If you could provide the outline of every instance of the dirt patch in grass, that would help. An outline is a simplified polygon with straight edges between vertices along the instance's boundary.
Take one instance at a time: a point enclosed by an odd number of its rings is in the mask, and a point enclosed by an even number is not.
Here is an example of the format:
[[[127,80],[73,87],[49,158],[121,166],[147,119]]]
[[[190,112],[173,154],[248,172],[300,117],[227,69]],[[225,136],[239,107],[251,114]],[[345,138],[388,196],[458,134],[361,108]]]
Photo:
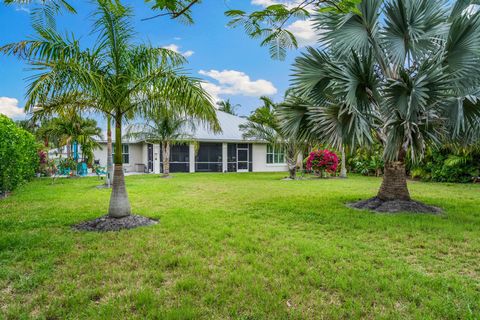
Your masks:
[[[156,220],[141,216],[135,215],[131,215],[126,217],[120,218],[113,218],[107,215],[106,215],[99,218],[74,225],[73,229],[80,231],[104,232],[113,231],[119,231],[125,229],[131,229],[139,227],[153,225],[159,222]]]
[[[411,200],[409,201],[401,200],[397,200],[385,201],[375,197],[369,199],[356,202],[348,204],[349,207],[359,209],[368,210],[385,213],[411,212],[414,213],[423,213],[438,214],[443,212],[440,208],[424,204],[423,203]]]

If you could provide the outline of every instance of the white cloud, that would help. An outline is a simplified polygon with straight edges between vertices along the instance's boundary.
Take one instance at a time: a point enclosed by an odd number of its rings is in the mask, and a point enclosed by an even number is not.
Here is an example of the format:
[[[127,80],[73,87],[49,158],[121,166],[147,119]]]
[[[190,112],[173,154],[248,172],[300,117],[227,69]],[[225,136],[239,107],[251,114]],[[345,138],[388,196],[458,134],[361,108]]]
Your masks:
[[[218,102],[218,101],[222,100],[219,96],[220,93],[221,95],[221,87],[212,83],[208,82],[202,82],[201,85],[204,90],[210,95],[214,103]]]
[[[173,39],[177,41],[181,40],[183,38],[179,37],[174,37]]]
[[[194,51],[190,50],[188,50],[182,53],[184,55],[182,56],[188,57],[192,56],[194,53]]]
[[[299,47],[317,44],[318,40],[318,35],[319,31],[314,29],[314,23],[310,20],[298,20],[289,25],[286,29],[294,35],[297,40]]]
[[[175,52],[180,54],[187,58],[193,55],[194,53],[194,51],[190,50],[183,52],[180,50],[180,46],[179,46],[175,44],[170,44],[168,45],[163,47],[163,48],[168,49]]]
[[[25,114],[22,108],[18,107],[18,100],[14,98],[4,97],[0,97],[0,113],[6,115],[7,117],[14,118],[20,118],[25,116]]]
[[[249,76],[243,72],[234,70],[222,70],[224,71],[212,70],[208,71],[200,70],[199,74],[209,77],[217,81],[218,85],[210,82],[204,82],[202,86],[212,97],[216,101],[220,100],[219,95],[241,95],[251,97],[259,97],[265,95],[273,95],[277,93],[277,89],[271,82],[263,79],[251,80]]]
[[[256,5],[266,7],[275,4],[279,3],[278,1],[268,0],[252,0],[251,3],[252,5]]]

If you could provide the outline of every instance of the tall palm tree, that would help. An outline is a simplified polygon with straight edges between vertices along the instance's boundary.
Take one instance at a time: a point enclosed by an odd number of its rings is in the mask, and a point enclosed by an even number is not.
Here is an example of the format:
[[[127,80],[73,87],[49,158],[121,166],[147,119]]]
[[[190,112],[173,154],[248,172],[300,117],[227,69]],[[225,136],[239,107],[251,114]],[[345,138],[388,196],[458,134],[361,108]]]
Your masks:
[[[74,36],[64,37],[51,28],[37,28],[37,38],[7,45],[0,48],[5,53],[15,55],[26,60],[35,67],[36,72],[32,77],[27,93],[28,97],[26,104],[28,110],[53,98],[75,91],[95,98],[95,104],[91,106],[92,109],[111,116],[115,124],[114,179],[109,208],[109,216],[116,218],[126,217],[132,213],[126,190],[122,162],[122,125],[125,120],[155,105],[149,102],[157,100],[162,102],[167,96],[169,101],[187,114],[193,115],[202,120],[209,121],[219,130],[215,110],[207,93],[202,89],[198,80],[185,75],[181,66],[185,61],[182,56],[168,49],[156,48],[146,44],[139,44],[131,23],[131,9],[122,5],[119,1],[98,0],[93,32],[98,38],[93,48],[84,48]],[[65,108],[64,104],[58,108]]]
[[[133,124],[128,126],[126,132],[126,137],[137,139],[153,144],[160,144],[162,148],[163,166],[163,177],[169,177],[170,173],[170,147],[176,144],[182,144],[187,143],[192,140],[193,136],[187,132],[192,132],[195,128],[195,124],[191,117],[177,114],[173,109],[158,109],[150,112],[146,116],[147,122]]]
[[[405,161],[407,154],[415,161],[421,158],[426,146],[438,144],[449,136],[461,137],[480,114],[478,99],[480,95],[480,75],[470,71],[480,69],[480,12],[470,5],[475,1],[461,0],[453,2],[433,0],[364,0],[358,7],[358,13],[341,14],[319,13],[315,19],[322,46],[321,50],[311,48],[295,61],[293,84],[295,91],[310,103],[281,110],[281,118],[287,131],[327,138],[339,147],[343,143],[353,147],[360,144],[370,144],[375,138],[384,145],[385,173],[377,198],[383,200],[411,200],[406,180]]]
[[[219,106],[218,110],[234,115],[237,115],[236,110],[237,108],[241,107],[240,104],[232,104],[229,98],[228,100],[225,100],[217,102],[218,107]]]

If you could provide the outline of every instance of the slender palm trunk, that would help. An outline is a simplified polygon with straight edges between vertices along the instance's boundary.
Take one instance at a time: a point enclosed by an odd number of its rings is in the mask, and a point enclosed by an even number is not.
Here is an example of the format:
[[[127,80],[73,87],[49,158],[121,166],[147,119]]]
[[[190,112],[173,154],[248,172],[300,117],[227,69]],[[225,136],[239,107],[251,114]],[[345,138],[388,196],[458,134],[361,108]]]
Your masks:
[[[113,184],[108,213],[110,217],[116,218],[120,218],[128,216],[131,214],[131,208],[127,193],[125,184],[122,160],[122,119],[121,115],[116,117],[115,122],[115,135],[116,141],[115,141],[114,174]]]
[[[167,141],[162,144],[163,150],[162,149],[163,159],[163,175],[165,176],[169,176],[170,170],[169,155],[170,157],[170,143]]]
[[[345,148],[342,144],[341,151],[341,167],[340,178],[347,178],[346,160],[346,155]]]
[[[106,184],[109,188],[111,186],[113,179],[114,172],[113,171],[113,167],[112,146],[112,137],[111,120],[111,116],[107,116],[107,175]]]
[[[411,200],[407,185],[405,164],[404,161],[391,161],[385,163],[383,181],[377,196],[380,199],[385,201],[398,200],[404,200],[408,201]]]
[[[293,146],[288,146],[286,152],[286,160],[289,172],[289,178],[294,180],[296,179],[297,167],[298,154]]]

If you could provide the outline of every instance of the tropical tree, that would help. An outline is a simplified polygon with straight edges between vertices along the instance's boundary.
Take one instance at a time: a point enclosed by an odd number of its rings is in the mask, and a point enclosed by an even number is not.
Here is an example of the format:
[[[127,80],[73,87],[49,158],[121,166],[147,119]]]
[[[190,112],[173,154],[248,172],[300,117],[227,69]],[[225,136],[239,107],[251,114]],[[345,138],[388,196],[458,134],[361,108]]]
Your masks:
[[[309,103],[282,108],[279,113],[287,132],[310,136],[324,137],[337,146],[347,144],[353,149],[359,145],[368,145],[377,139],[384,147],[385,167],[383,181],[377,196],[381,201],[396,200],[411,200],[406,181],[405,162],[408,153],[413,162],[420,160],[427,145],[436,145],[448,138],[458,138],[463,136],[469,128],[473,128],[479,117],[480,75],[471,71],[480,68],[480,15],[472,1],[402,0],[364,0],[358,7],[358,12],[344,14],[340,13],[320,12],[315,19],[322,46],[321,50],[311,48],[294,62],[293,90]]]
[[[252,112],[248,118],[250,121],[271,127],[276,127],[278,123],[275,115],[275,111],[277,107],[277,104],[273,102],[273,100],[266,96],[263,96],[259,98],[263,103],[263,105],[257,108]]]
[[[286,134],[282,129],[281,125],[276,116],[276,111],[277,105],[273,101],[266,97],[261,97],[264,105],[255,110],[249,117],[249,122],[240,128],[244,131],[243,135],[245,139],[252,138],[259,139],[267,142],[274,148],[279,149],[283,149],[285,153],[285,157],[288,167],[290,179],[296,179],[297,167],[297,161],[299,156],[305,148],[306,144],[306,140],[295,135]]]
[[[239,105],[241,104],[232,104],[229,98],[226,100],[225,100],[217,102],[218,110],[234,115],[238,115],[236,113],[236,109],[242,106]]]
[[[94,110],[111,116],[115,124],[114,176],[109,208],[109,216],[117,218],[125,217],[131,214],[131,208],[126,190],[122,162],[122,127],[125,120],[151,107],[155,108],[151,101],[163,101],[167,96],[169,101],[187,114],[195,116],[202,120],[209,121],[218,129],[215,111],[208,94],[201,88],[199,80],[187,76],[181,67],[185,60],[182,56],[170,50],[139,43],[131,23],[131,9],[122,5],[119,1],[98,0],[93,31],[98,37],[94,47],[90,48],[81,45],[74,36],[64,37],[51,28],[36,28],[37,36],[33,39],[7,45],[0,48],[2,52],[20,57],[32,64],[36,72],[31,78],[26,105],[28,111],[38,104],[46,104],[51,99],[73,92],[78,92],[88,97],[95,97],[95,103],[90,107]],[[62,104],[57,107],[63,109],[66,105]]]
[[[146,116],[147,122],[133,124],[128,126],[126,132],[126,137],[137,139],[153,144],[160,144],[162,148],[163,166],[163,177],[170,177],[170,147],[177,144],[185,144],[192,140],[193,136],[187,132],[192,132],[195,128],[195,123],[192,118],[184,115],[180,115],[170,108],[161,108],[153,110],[150,110]]]
[[[95,148],[99,147],[98,142],[94,139],[98,138],[102,138],[101,133],[101,128],[97,127],[97,123],[94,119],[82,118],[79,114],[75,114],[70,117],[58,117],[44,123],[42,127],[40,127],[38,131],[41,135],[57,141],[57,146],[60,147],[67,146],[67,157],[72,159],[72,147],[74,143],[81,146],[81,148],[91,154]]]

